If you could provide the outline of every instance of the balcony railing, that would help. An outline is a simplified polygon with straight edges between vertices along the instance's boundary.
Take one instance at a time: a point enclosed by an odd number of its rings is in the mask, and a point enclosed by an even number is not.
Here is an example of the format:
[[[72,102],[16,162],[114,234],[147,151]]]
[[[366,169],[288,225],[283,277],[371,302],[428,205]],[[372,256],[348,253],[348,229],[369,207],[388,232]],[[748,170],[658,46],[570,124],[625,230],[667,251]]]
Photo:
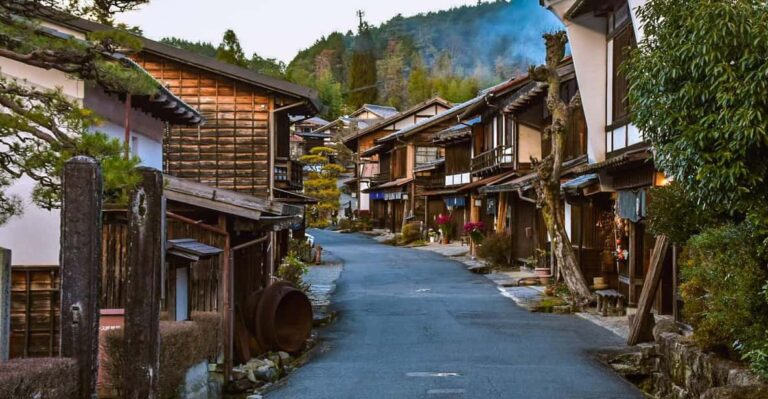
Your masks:
[[[440,188],[444,187],[445,183],[445,177],[442,173],[437,175],[427,176],[418,176],[416,179],[416,184],[421,187],[429,189],[436,188]]]
[[[498,146],[473,158],[471,162],[471,169],[473,174],[481,174],[494,172],[501,168],[512,167],[514,159],[513,154],[513,147],[509,146]]]
[[[385,172],[374,175],[371,179],[371,185],[374,186],[380,185],[390,181],[390,174],[391,173]]]

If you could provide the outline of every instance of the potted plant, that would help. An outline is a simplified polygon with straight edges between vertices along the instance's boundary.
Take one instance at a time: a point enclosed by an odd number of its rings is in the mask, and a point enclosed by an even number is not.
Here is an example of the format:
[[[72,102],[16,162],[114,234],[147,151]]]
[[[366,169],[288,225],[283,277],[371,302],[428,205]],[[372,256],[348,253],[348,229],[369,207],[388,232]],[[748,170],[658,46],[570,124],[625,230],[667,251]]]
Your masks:
[[[536,249],[536,263],[537,267],[535,267],[534,272],[539,279],[542,285],[548,285],[550,280],[552,276],[550,267],[546,265],[545,261],[546,261],[547,252],[541,249]]]
[[[430,228],[428,232],[428,236],[430,244],[431,243],[436,243],[438,239],[438,234],[435,230]]]
[[[450,233],[451,219],[450,215],[440,214],[436,218],[436,223],[440,231],[441,235],[441,239],[443,244],[450,244]]]
[[[464,230],[465,234],[468,234],[474,245],[480,245],[485,237],[483,232],[485,227],[482,221],[476,222],[467,222],[464,226]]]

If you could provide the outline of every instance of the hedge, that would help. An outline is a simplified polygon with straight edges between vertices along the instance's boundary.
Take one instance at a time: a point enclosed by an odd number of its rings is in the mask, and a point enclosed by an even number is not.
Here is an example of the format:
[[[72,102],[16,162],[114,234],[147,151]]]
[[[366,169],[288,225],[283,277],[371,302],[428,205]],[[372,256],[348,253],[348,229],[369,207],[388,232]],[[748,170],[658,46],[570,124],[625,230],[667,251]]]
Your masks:
[[[207,312],[194,312],[191,321],[178,322],[160,321],[160,368],[159,372],[160,398],[179,398],[178,389],[183,382],[187,371],[195,365],[207,359],[212,361],[217,357],[219,350],[220,317],[217,313]],[[104,343],[105,361],[104,369],[111,384],[111,388],[120,393],[123,329],[106,330]]]
[[[65,358],[27,358],[25,359],[14,359],[8,362],[0,364],[0,399],[55,399],[76,397],[78,388],[77,382],[78,378],[78,371],[75,359]]]

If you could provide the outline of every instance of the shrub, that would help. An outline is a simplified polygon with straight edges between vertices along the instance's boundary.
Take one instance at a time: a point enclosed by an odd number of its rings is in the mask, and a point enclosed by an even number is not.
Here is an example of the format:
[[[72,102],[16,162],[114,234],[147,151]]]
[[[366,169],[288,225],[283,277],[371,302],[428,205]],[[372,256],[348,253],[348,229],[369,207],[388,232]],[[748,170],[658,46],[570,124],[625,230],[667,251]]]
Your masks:
[[[478,246],[477,251],[478,257],[487,261],[492,267],[503,267],[511,265],[512,241],[509,235],[498,233],[493,233],[486,237],[483,241],[482,245]]]
[[[215,359],[218,353],[218,336],[220,321],[218,314],[213,312],[199,313],[195,312],[192,316],[193,320],[180,322],[166,321],[160,321],[160,368],[159,373],[160,397],[166,399],[180,398],[179,387],[183,383],[187,372],[190,368],[207,359]],[[121,389],[121,375],[124,361],[123,350],[123,329],[115,329],[104,332],[103,350],[105,354],[105,369],[110,386],[119,393]]]
[[[406,245],[414,242],[421,239],[421,231],[420,233],[421,224],[417,222],[407,223],[403,228],[402,233],[400,237],[400,244]]]
[[[304,291],[308,291],[309,285],[304,282],[303,277],[309,270],[307,265],[293,252],[289,252],[280,265],[277,272],[277,276],[282,279],[291,283],[296,287]]]
[[[355,230],[355,224],[352,220],[345,218],[346,219],[341,219],[338,224],[339,229],[342,230]]]
[[[707,227],[715,224],[717,219],[715,212],[711,210],[704,210],[682,187],[679,183],[673,182],[666,186],[655,187],[649,190],[648,221],[650,232],[654,235],[667,235],[674,243],[683,244],[687,242],[690,237],[700,232]]]
[[[735,350],[746,353],[765,344],[765,333],[768,329],[768,304],[760,291],[768,276],[757,255],[755,235],[749,222],[738,225],[728,224],[720,227],[707,229],[689,240],[681,268],[683,283],[680,288],[684,303],[683,315],[694,327],[694,339],[701,347],[733,355]]]
[[[30,399],[76,398],[78,390],[78,368],[75,360],[67,358],[28,358],[26,359],[13,359],[6,363],[0,363],[0,398]]]
[[[289,252],[295,253],[303,262],[308,263],[313,261],[312,256],[312,246],[307,239],[291,239],[289,242]]]

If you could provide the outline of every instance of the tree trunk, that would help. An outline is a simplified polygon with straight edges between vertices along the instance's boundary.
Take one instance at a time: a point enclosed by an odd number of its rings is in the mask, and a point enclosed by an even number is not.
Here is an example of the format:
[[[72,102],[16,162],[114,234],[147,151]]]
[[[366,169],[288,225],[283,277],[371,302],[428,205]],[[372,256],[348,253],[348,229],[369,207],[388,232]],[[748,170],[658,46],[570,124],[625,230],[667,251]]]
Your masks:
[[[531,159],[538,178],[534,184],[538,200],[552,243],[552,250],[558,265],[559,272],[570,291],[572,304],[578,306],[583,306],[592,302],[592,294],[580,267],[565,228],[565,223],[561,205],[563,201],[560,189],[560,176],[565,153],[565,147],[569,123],[574,109],[580,106],[578,93],[569,105],[560,98],[561,77],[558,72],[558,66],[564,56],[567,37],[564,32],[544,35],[547,49],[546,65],[533,68],[528,72],[532,80],[547,84],[548,88],[547,106],[552,116],[552,125],[546,128],[544,134],[551,137],[551,153],[541,161]]]

